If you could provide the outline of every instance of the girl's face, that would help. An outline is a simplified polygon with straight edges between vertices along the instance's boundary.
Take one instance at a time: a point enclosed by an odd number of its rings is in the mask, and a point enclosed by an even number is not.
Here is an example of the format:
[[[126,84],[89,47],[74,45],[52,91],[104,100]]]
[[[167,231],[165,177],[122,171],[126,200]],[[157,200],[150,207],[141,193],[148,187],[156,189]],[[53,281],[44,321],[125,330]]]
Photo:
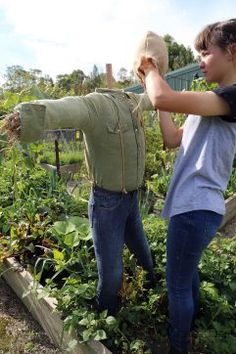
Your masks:
[[[222,49],[217,46],[210,45],[207,50],[200,51],[200,67],[202,71],[207,82],[211,83],[214,82],[220,85],[226,85],[231,83],[232,75],[235,76],[235,69],[234,64],[233,57],[231,53],[227,51],[223,51]]]

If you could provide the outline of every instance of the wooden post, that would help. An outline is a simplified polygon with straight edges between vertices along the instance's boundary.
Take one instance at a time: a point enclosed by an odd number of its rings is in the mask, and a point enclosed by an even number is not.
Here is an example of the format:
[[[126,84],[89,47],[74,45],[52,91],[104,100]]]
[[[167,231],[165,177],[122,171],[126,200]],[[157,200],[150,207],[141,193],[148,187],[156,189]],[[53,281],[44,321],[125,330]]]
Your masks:
[[[113,86],[113,81],[112,68],[112,64],[106,64],[106,75],[107,83],[107,87],[111,89]]]
[[[61,178],[60,164],[59,151],[59,145],[58,138],[56,138],[55,141],[55,151],[56,163],[56,167],[57,173],[59,178]]]

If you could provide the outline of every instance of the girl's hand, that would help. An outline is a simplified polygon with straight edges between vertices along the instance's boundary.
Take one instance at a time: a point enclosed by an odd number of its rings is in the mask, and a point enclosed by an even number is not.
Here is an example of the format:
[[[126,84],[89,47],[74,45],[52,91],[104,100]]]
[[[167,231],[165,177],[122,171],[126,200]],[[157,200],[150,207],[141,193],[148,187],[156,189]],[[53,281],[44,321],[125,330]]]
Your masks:
[[[21,127],[19,114],[18,112],[15,112],[8,114],[4,117],[3,122],[0,129],[1,133],[5,133],[8,137],[9,141],[12,142],[18,139],[19,139],[20,135]]]
[[[140,63],[138,67],[137,68],[137,74],[142,84],[145,85],[145,78],[149,71],[154,70],[152,69],[156,69],[159,71],[158,65],[154,61],[152,58],[143,57],[140,59]]]
[[[151,69],[156,68],[158,68],[157,63],[155,63],[153,59],[148,57],[142,57],[140,61],[140,66],[139,64],[138,71],[140,71],[144,73],[144,74]]]

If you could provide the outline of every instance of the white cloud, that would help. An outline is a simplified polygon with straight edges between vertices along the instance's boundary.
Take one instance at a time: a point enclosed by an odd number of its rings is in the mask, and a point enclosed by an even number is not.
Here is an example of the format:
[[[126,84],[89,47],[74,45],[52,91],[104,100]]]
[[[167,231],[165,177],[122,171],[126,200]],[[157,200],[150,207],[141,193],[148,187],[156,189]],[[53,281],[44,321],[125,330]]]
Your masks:
[[[66,0],[43,0],[36,2],[29,0],[0,0],[0,6],[4,11],[6,20],[12,29],[12,36],[17,36],[21,41],[21,45],[27,47],[35,61],[33,68],[41,69],[45,73],[54,77],[58,74],[70,72],[75,69],[81,69],[87,74],[91,72],[95,63],[101,71],[105,71],[105,63],[113,63],[113,72],[117,73],[120,68],[124,67],[128,70],[132,69],[133,57],[137,43],[146,30],[152,30],[162,35],[168,33],[179,42],[187,46],[192,44],[193,39],[202,26],[219,18],[223,11],[226,17],[233,13],[231,7],[227,6],[227,13],[222,10],[222,1],[214,1],[210,9],[205,6],[201,10],[203,23],[194,21],[194,14],[189,7],[181,7],[178,0]],[[223,7],[226,8],[226,4],[233,6],[234,1],[225,0]]]

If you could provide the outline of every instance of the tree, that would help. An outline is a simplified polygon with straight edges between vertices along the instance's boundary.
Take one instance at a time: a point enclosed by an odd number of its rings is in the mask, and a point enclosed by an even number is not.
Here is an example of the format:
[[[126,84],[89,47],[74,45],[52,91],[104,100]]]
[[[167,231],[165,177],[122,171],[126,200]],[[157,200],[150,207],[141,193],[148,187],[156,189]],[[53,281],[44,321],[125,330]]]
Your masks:
[[[121,88],[128,87],[126,86],[131,86],[135,81],[133,70],[132,72],[131,70],[129,74],[127,70],[127,69],[123,68],[125,67],[120,68],[120,69],[117,74],[119,80],[118,81],[116,84],[116,87]]]
[[[79,70],[75,70],[70,74],[63,74],[57,75],[56,80],[56,85],[62,90],[63,90],[68,93],[71,91],[73,91],[75,95],[78,95],[80,91],[80,88],[86,76],[83,71],[78,69]]]
[[[169,67],[170,71],[178,69],[183,67],[189,64],[194,63],[197,61],[190,47],[186,48],[183,44],[179,44],[175,41],[173,37],[172,37],[168,34],[166,34],[163,38],[167,44],[169,57]]]
[[[86,80],[84,80],[83,85],[83,89],[84,89],[83,93],[85,94],[93,91],[97,88],[101,87],[102,84],[104,84],[104,76],[103,74],[99,74],[99,71],[96,65],[94,63],[92,74],[91,72],[90,76],[86,77]]]
[[[121,68],[120,69],[117,75],[119,79],[119,81],[123,82],[127,80],[127,75],[128,71],[124,68],[123,67]]]
[[[4,74],[5,82],[3,85],[3,89],[9,91],[17,93],[17,92],[37,86],[42,89],[43,89],[51,85],[53,85],[53,80],[48,76],[44,76],[42,75],[42,71],[38,69],[31,69],[27,71],[22,67],[18,65],[14,65],[14,66],[7,67],[7,70],[5,76]]]
[[[93,68],[93,70],[91,74],[91,79],[93,83],[94,88],[99,87],[100,87],[101,83],[102,82],[101,77],[99,73],[99,71],[96,65],[94,65]]]

